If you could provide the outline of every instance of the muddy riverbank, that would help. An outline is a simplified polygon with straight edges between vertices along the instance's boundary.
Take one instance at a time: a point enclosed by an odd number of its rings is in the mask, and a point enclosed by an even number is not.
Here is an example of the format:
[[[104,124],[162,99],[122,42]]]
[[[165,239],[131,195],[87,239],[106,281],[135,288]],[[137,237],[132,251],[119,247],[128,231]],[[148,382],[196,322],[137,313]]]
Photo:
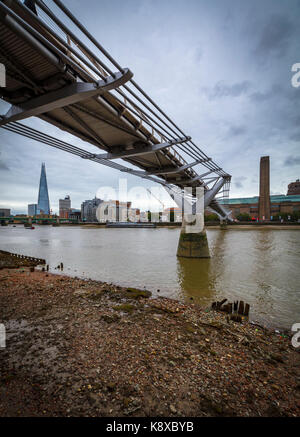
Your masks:
[[[151,298],[147,292],[94,281],[55,275],[39,271],[30,272],[28,267],[0,270],[0,323],[5,324],[7,336],[6,349],[0,349],[0,416],[9,416],[300,416],[300,354],[291,346],[290,339],[247,323],[227,322],[225,315],[192,304],[188,305],[165,298]]]
[[[36,226],[34,230],[8,226],[0,229],[1,249],[23,255],[45,259],[51,273],[58,273],[57,267],[62,262],[64,266],[64,271],[68,276],[86,278],[131,287],[142,288],[146,286],[155,297],[162,296],[190,303],[192,298],[194,303],[207,308],[213,301],[220,301],[225,297],[232,302],[238,300],[251,304],[250,319],[274,329],[290,329],[293,324],[299,322],[300,306],[300,232],[286,228],[282,231],[267,229],[238,229],[225,231],[218,229],[207,228],[207,235],[211,259],[186,259],[176,257],[180,229],[161,228],[153,229],[109,229],[101,228]]]

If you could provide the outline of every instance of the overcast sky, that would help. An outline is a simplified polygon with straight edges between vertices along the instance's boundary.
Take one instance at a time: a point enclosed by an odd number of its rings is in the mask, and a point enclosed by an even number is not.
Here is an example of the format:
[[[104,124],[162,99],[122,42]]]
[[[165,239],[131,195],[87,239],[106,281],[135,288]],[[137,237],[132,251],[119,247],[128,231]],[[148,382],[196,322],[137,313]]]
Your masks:
[[[258,195],[259,158],[264,155],[270,155],[271,171],[271,193],[286,193],[288,183],[300,177],[300,88],[292,87],[292,65],[300,62],[300,0],[84,0],[65,0],[65,3],[121,65],[132,69],[135,79],[185,132],[210,156],[232,176],[231,198]],[[54,211],[58,211],[58,199],[70,194],[73,207],[79,208],[82,201],[93,197],[102,185],[118,188],[119,178],[125,176],[116,171],[81,159],[0,129],[0,207],[10,207],[13,213],[27,212],[27,204],[37,202],[41,161],[46,163],[50,203]],[[37,120],[31,120],[30,124],[48,133],[57,135],[87,149],[85,144]],[[152,183],[131,176],[127,179],[129,188],[138,185],[152,187]],[[0,103],[0,113],[5,112],[6,106]]]

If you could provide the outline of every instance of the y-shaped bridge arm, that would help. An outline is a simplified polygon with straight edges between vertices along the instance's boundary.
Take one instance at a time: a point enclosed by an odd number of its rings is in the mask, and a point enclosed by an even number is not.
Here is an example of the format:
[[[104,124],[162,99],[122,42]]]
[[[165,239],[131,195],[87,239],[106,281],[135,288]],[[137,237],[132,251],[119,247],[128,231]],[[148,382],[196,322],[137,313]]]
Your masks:
[[[206,191],[204,195],[204,210],[208,207],[212,210],[223,220],[227,219],[231,220],[230,216],[231,212],[227,210],[220,204],[214,198],[228,180],[225,178],[221,178],[211,189]],[[191,205],[191,202],[186,198],[184,198],[184,194],[177,192],[170,187],[165,184],[165,188],[168,193],[175,202],[180,209],[183,209],[184,203],[186,204],[186,202]],[[193,211],[197,210],[196,204],[194,204]]]
[[[232,221],[232,216],[231,218],[232,211],[230,210],[225,209],[222,204],[219,203],[215,200],[213,200],[209,207],[215,214],[217,214],[221,221],[223,220],[227,220]]]
[[[218,193],[227,181],[227,179],[226,178],[222,178],[213,186],[211,190],[207,191],[204,196],[204,208],[210,207],[221,219],[222,220],[228,220],[226,219],[232,220],[230,217],[231,211],[229,211],[220,204],[215,199],[216,194]]]

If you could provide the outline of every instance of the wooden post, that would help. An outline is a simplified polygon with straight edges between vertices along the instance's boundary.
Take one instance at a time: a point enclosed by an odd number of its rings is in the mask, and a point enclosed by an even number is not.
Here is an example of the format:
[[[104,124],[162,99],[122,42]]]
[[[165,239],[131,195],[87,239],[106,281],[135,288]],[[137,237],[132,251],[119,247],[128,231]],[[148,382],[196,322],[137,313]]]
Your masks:
[[[238,314],[243,315],[244,313],[244,302],[242,301],[240,301],[239,305]]]
[[[247,317],[249,316],[250,305],[248,304],[245,305],[244,315]]]

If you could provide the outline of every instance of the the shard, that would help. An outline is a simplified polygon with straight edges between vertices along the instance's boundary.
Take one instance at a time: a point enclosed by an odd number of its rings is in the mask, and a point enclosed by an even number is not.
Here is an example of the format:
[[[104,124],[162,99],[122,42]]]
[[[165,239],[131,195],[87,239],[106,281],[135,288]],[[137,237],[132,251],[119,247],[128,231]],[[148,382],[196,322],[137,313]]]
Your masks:
[[[50,213],[50,208],[48,191],[47,180],[46,176],[45,163],[42,163],[40,180],[39,189],[38,201],[37,212],[39,214],[44,214],[49,215]]]

